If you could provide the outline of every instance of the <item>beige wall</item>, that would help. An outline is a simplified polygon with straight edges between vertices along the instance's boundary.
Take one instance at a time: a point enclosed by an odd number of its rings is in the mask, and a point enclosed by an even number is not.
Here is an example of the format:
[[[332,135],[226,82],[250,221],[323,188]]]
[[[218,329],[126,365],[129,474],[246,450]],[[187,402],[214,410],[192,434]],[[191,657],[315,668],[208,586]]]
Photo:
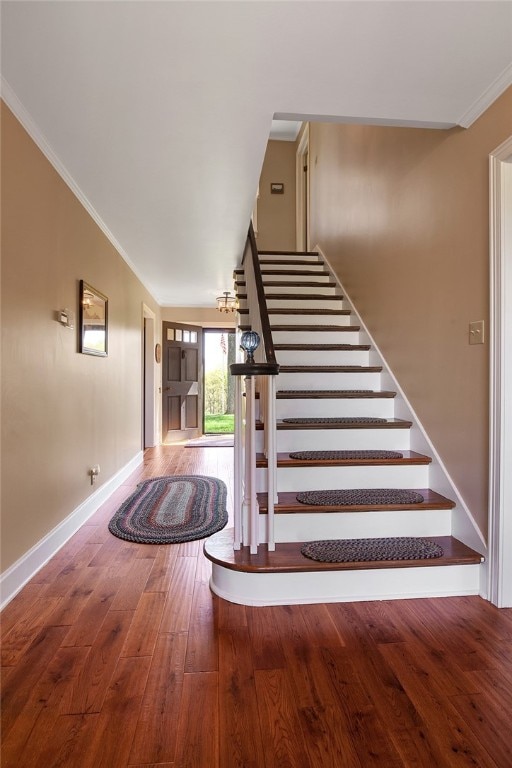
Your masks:
[[[473,320],[489,320],[489,153],[512,133],[512,87],[470,128],[442,131],[312,123],[310,129],[311,191],[311,243],[323,249],[387,359],[483,532],[487,530],[488,442],[488,345],[468,345],[468,323]]]
[[[259,183],[258,212],[257,216],[258,232],[257,242],[260,249],[265,250],[294,250],[296,241],[296,184],[295,180],[296,142],[270,140],[268,143]],[[270,189],[271,182],[284,182],[284,194],[271,194]]]
[[[93,492],[87,472],[91,465],[100,463],[101,473],[98,485],[109,479],[141,450],[142,302],[156,314],[156,331],[159,335],[160,309],[79,202],[6,107],[2,106],[2,525],[2,572],[64,519]],[[104,359],[77,353],[77,332],[64,328],[53,318],[56,310],[66,307],[74,310],[78,319],[78,282],[82,278],[109,297],[109,355]],[[155,368],[156,386],[161,371]]]

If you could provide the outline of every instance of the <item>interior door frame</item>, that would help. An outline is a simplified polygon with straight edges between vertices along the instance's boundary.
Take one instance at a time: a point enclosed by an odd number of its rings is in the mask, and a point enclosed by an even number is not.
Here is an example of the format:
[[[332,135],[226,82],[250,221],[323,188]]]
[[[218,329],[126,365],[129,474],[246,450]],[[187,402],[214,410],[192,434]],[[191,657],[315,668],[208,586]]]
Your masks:
[[[156,415],[155,370],[155,359],[154,355],[156,331],[156,314],[143,302],[142,307],[142,360],[143,364],[142,371],[142,449],[153,447],[159,443]]]
[[[488,581],[488,599],[499,607],[512,607],[512,472],[512,409],[510,405],[510,393],[512,389],[512,214],[512,135],[490,154],[490,373],[489,516]]]
[[[306,123],[297,147],[296,158],[296,247],[298,251],[307,251],[309,247],[309,202],[310,164],[308,161],[308,170],[304,173],[304,158],[309,152],[309,123]],[[307,235],[304,237],[304,232],[307,225]]]

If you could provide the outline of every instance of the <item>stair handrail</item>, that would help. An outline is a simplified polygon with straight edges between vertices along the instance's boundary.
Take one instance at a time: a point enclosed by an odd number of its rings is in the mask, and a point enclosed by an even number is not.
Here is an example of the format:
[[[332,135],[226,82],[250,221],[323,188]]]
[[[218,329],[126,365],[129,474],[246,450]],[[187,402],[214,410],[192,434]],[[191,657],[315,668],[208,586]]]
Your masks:
[[[234,550],[239,549],[243,545],[249,545],[251,554],[257,553],[260,536],[259,525],[259,510],[256,492],[256,436],[255,397],[257,384],[260,397],[260,418],[263,423],[264,435],[264,450],[267,462],[267,486],[268,500],[266,540],[270,551],[275,548],[274,529],[274,503],[276,499],[276,474],[277,470],[275,400],[276,385],[275,378],[279,372],[279,365],[276,360],[257,246],[253,228],[251,222],[242,259],[244,269],[250,329],[258,333],[262,342],[256,351],[254,362],[241,361],[230,365],[231,374],[236,376],[235,437],[234,540]],[[242,377],[245,382],[245,398],[242,389]]]

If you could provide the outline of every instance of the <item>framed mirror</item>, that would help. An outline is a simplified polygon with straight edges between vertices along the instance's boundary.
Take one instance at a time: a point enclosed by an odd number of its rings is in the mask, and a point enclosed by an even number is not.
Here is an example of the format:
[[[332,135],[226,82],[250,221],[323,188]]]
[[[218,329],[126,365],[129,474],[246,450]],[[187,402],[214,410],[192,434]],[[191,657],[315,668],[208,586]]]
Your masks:
[[[81,279],[80,283],[79,320],[79,352],[97,356],[107,356],[108,352],[108,301],[107,297]]]

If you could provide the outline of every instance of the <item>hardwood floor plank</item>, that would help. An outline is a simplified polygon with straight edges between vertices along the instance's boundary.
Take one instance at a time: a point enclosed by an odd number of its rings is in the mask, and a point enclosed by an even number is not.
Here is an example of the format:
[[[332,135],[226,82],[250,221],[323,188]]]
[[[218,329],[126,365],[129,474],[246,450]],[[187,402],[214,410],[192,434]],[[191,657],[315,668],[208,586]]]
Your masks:
[[[25,652],[16,667],[7,678],[3,686],[1,701],[1,724],[2,738],[6,737],[30,698],[34,687],[60,646],[66,631],[66,627],[42,627]]]
[[[172,633],[188,631],[189,627],[190,617],[195,580],[196,563],[194,558],[180,557],[176,560],[162,617],[160,629],[161,634],[167,632]]]
[[[154,563],[145,586],[145,592],[166,592],[168,591],[178,553],[178,547],[167,545],[160,545],[154,561]]]
[[[95,639],[122,583],[121,577],[112,577],[108,575],[106,568],[97,568],[101,575],[101,581],[93,591],[83,609],[70,629],[63,643],[68,646],[91,646]]]
[[[186,633],[159,635],[154,651],[148,679],[132,744],[129,760],[129,765],[172,763],[175,757],[179,714],[182,694],[187,637]]]
[[[496,762],[499,766],[512,766],[512,740],[510,731],[511,725],[511,710],[505,711],[496,697],[485,694],[456,695],[450,698],[451,703],[464,720],[470,719],[472,723],[472,733],[478,740],[484,749],[487,743],[493,743],[493,755]]]
[[[251,643],[254,669],[281,669],[285,667],[286,662],[275,618],[275,610],[271,607],[260,607],[256,608],[248,608],[246,612],[247,622]]]
[[[157,592],[142,593],[120,654],[121,658],[135,656],[152,656],[157,638],[166,597],[165,593]]]
[[[428,680],[417,665],[414,657],[405,644],[389,644],[381,646],[381,651],[388,664],[392,667],[412,702],[422,718],[430,747],[437,757],[437,761],[441,766],[447,755],[450,755],[448,766],[469,766],[481,768],[497,768],[497,764],[480,745],[473,734],[473,726],[469,728],[447,699],[435,694]]]
[[[344,645],[343,639],[325,604],[311,604],[309,605],[300,605],[299,609],[308,631],[308,640],[313,645],[323,647],[338,647]]]
[[[300,721],[296,699],[290,685],[286,671],[282,670],[255,670],[255,678],[260,722],[264,748],[265,768],[309,768],[310,763]]]
[[[236,627],[231,631],[221,631],[219,641],[219,674],[220,764],[221,768],[235,768],[239,766],[246,768],[259,768],[264,765],[262,735],[260,730],[253,665],[249,633],[247,629],[242,627]]]
[[[61,714],[84,714],[100,712],[114,670],[133,618],[133,611],[109,611],[93,644],[90,648],[84,664],[76,680],[70,693],[69,700],[64,700],[61,709]]]
[[[0,637],[3,645],[4,639],[17,623],[24,620],[27,613],[31,612],[31,608],[40,595],[43,586],[31,581],[13,599],[3,610],[1,614],[0,631]]]
[[[1,661],[2,667],[16,666],[39,633],[42,626],[46,625],[46,620],[61,604],[63,598],[55,597],[41,597],[32,603],[29,610],[13,627],[2,642],[1,657]]]
[[[185,672],[218,671],[219,665],[218,618],[218,604],[220,599],[211,592],[208,585],[203,582],[195,581],[188,636],[187,651],[185,665]]]
[[[26,703],[9,732],[2,740],[2,764],[7,765],[25,765],[32,753],[38,754],[47,737],[48,732],[52,730],[59,715],[59,708],[64,692],[72,682],[85,658],[87,651],[82,648],[59,648],[41,676],[30,692]],[[24,755],[20,761],[19,755]]]
[[[131,564],[128,572],[117,592],[111,607],[111,611],[128,611],[136,609],[147,582],[154,563],[154,559],[135,559]]]
[[[104,703],[98,718],[93,738],[83,758],[82,768],[125,768],[128,761],[151,661],[149,657],[131,657],[119,659],[106,694]]]
[[[208,768],[220,768],[219,761],[219,724],[218,701],[218,672],[203,672],[184,675],[183,692],[180,710],[175,763],[180,768],[198,768],[198,766],[208,766]]]

